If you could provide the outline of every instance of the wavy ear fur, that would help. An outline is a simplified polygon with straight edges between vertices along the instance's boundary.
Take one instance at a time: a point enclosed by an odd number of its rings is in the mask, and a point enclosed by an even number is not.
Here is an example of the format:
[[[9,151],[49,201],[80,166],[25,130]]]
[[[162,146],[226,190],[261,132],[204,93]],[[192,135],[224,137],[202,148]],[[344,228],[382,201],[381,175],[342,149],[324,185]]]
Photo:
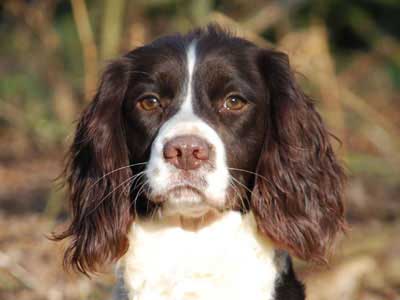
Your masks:
[[[115,172],[111,171],[129,165],[127,148],[122,115],[122,106],[129,79],[129,62],[125,59],[120,59],[110,64],[103,74],[99,88],[93,100],[84,111],[77,126],[74,140],[68,154],[68,161],[65,173],[68,188],[70,204],[72,208],[72,220],[68,230],[54,237],[57,241],[69,237],[71,241],[64,258],[64,264],[86,274],[97,269],[105,263],[112,261],[120,257],[126,252],[128,245],[126,234],[132,219],[130,212],[129,192],[120,186],[128,181],[132,173],[129,167]]]
[[[266,89],[269,94],[269,114],[266,121],[267,130],[263,151],[259,160],[257,173],[262,175],[257,177],[251,204],[251,208],[256,217],[259,229],[281,247],[304,260],[324,261],[328,249],[337,233],[345,228],[344,212],[342,200],[345,175],[334,153],[329,140],[329,135],[312,101],[305,95],[296,82],[294,74],[290,68],[288,58],[285,54],[272,50],[262,50],[258,63],[265,82]]]

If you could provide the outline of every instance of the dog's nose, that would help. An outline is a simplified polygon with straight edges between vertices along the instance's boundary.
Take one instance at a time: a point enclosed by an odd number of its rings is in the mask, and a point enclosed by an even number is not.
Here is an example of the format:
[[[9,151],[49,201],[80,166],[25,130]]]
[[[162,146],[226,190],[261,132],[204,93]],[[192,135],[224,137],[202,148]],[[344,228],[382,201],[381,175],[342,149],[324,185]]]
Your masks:
[[[164,145],[163,154],[166,161],[172,164],[179,169],[186,170],[193,170],[198,168],[205,162],[209,160],[209,154],[210,150],[207,142],[199,137],[192,135],[182,135],[174,138],[170,140]]]

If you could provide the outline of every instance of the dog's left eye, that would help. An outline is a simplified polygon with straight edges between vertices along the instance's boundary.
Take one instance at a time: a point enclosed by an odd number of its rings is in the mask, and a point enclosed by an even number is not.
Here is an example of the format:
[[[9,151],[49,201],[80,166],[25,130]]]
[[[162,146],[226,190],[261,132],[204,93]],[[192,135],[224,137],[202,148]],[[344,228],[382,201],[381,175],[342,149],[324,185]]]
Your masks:
[[[142,97],[139,101],[140,108],[147,111],[151,111],[156,109],[160,107],[161,105],[159,100],[156,96],[152,95],[147,95],[149,96]]]
[[[242,109],[247,105],[247,101],[240,96],[236,95],[229,95],[225,100],[223,105],[223,109],[229,110],[232,111],[238,111]]]

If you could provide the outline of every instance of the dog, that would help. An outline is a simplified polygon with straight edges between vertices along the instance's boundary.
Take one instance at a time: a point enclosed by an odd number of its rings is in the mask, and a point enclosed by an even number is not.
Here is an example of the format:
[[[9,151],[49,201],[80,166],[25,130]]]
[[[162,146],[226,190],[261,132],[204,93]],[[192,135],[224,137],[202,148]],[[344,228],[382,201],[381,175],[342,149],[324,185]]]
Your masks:
[[[286,54],[273,49],[263,49],[215,25],[210,25],[183,35],[179,34],[162,37],[147,45],[137,48],[109,64],[105,71],[93,100],[84,111],[78,123],[74,140],[70,149],[65,173],[72,212],[72,221],[67,229],[56,237],[57,241],[70,237],[70,243],[65,253],[64,264],[86,274],[100,270],[106,264],[118,261],[121,294],[116,297],[134,300],[206,299],[255,300],[305,300],[304,287],[293,271],[290,254],[306,261],[324,262],[334,239],[345,227],[343,203],[344,171],[330,144],[330,136],[313,102],[300,88]]]

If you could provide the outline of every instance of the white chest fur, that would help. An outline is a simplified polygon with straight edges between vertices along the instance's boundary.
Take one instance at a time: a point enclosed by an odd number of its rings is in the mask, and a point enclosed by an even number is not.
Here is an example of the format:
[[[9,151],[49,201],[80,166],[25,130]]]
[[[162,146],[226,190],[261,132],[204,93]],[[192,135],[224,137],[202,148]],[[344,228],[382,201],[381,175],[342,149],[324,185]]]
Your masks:
[[[250,214],[244,215],[231,211],[224,215],[216,221],[196,231],[185,230],[177,224],[165,221],[149,222],[138,221],[133,226],[130,233],[130,248],[122,261],[124,281],[131,300],[219,300],[223,299],[238,300],[272,300],[277,271],[274,261],[274,248],[269,242],[258,235],[254,217]]]

